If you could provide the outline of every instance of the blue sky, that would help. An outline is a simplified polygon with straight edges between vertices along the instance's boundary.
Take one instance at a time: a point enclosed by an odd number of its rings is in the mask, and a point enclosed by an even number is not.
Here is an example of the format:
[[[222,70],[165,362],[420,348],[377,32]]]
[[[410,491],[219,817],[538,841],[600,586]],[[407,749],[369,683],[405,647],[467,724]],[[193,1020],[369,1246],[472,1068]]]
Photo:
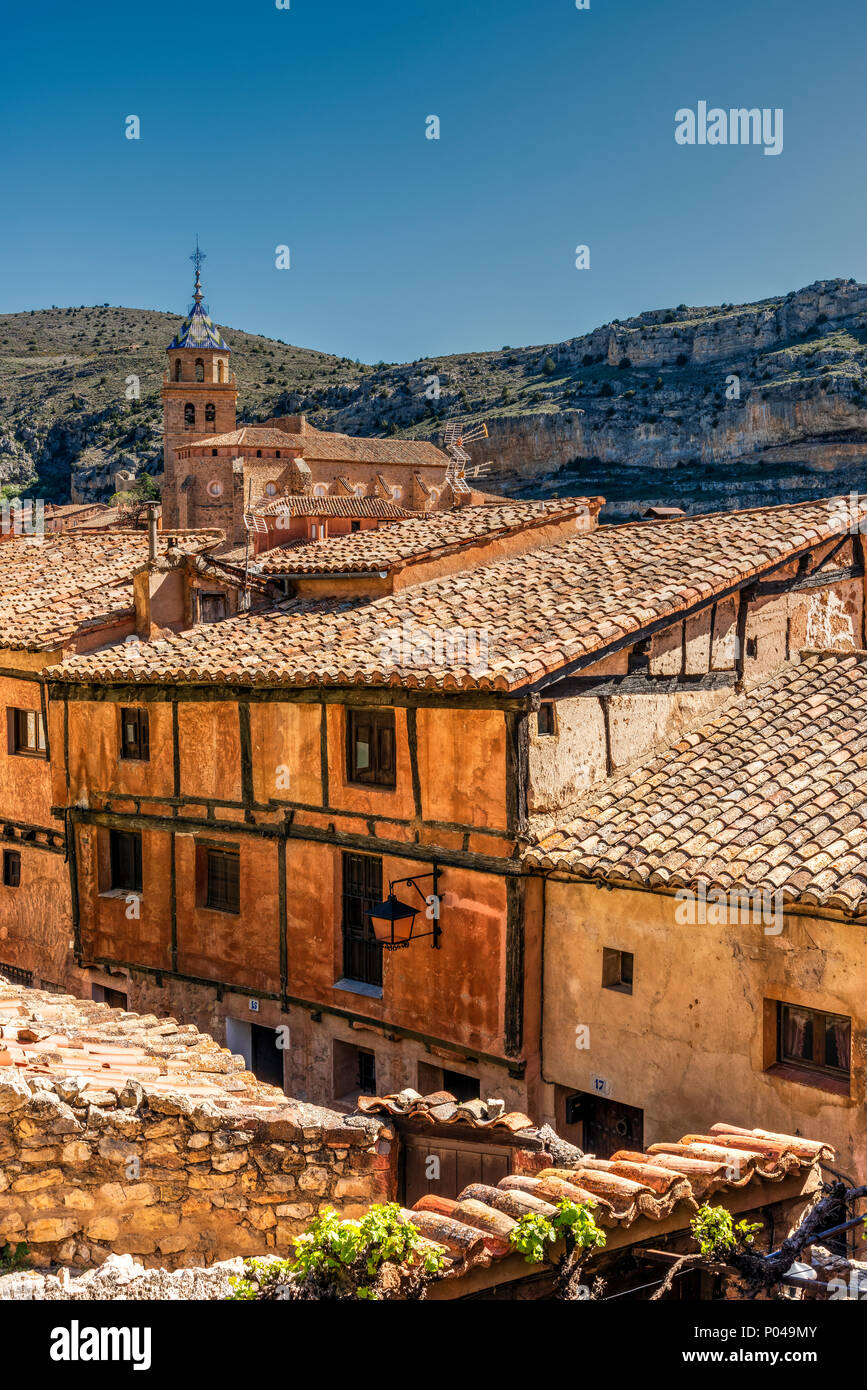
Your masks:
[[[867,12],[849,0],[730,0],[722,6],[687,0],[595,0],[579,12],[573,0],[296,0],[284,11],[271,0],[152,0],[147,6],[92,2],[83,8],[52,2],[6,9],[0,76],[2,311],[92,302],[184,311],[191,292],[190,252],[197,232],[206,255],[204,283],[211,310],[219,322],[367,361],[556,341],[647,308],[756,299],[835,275],[866,279],[863,61]],[[674,141],[675,110],[708,105],[784,108],[784,148],[776,158],[755,147],[683,147]],[[275,269],[275,246],[290,245],[291,269]],[[574,269],[577,244],[590,245],[590,270]],[[142,120],[139,141],[124,138],[126,116]],[[424,138],[428,115],[441,118],[440,140]]]

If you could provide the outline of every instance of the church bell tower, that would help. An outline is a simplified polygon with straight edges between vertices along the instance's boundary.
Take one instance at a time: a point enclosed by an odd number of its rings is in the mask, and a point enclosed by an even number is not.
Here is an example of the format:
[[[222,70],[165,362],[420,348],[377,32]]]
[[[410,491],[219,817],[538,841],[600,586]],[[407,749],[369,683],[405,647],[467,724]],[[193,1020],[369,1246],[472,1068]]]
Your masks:
[[[197,245],[191,258],[195,266],[194,297],[190,311],[166,350],[167,362],[162,389],[164,424],[164,477],[162,491],[162,529],[174,529],[190,524],[191,509],[187,504],[195,501],[196,478],[186,476],[188,465],[177,460],[176,451],[179,447],[208,437],[233,431],[236,427],[237,384],[230,367],[230,349],[208,314],[201,287],[201,264],[205,257]]]

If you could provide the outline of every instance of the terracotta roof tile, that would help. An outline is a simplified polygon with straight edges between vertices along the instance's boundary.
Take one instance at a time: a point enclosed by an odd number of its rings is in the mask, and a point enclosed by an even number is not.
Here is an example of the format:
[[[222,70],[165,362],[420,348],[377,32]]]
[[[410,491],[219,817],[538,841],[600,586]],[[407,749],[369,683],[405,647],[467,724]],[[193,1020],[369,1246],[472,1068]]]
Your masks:
[[[706,725],[624,776],[616,777],[586,799],[575,815],[527,849],[526,860],[541,867],[602,881],[632,881],[652,888],[741,887],[852,912],[867,907],[867,764],[867,653],[807,653],[746,694],[733,698]],[[825,813],[816,816],[816,788],[828,785]]]
[[[67,642],[90,627],[133,615],[132,575],[148,562],[148,537],[143,531],[114,531],[103,534],[85,534],[77,530],[50,534],[34,539],[17,538],[0,545],[0,649],[50,650]],[[211,548],[222,535],[220,531],[159,533],[160,552],[175,544],[195,553]]]
[[[249,685],[400,685],[411,688],[511,691],[569,668],[590,664],[612,634],[626,636],[691,604],[697,594],[705,601],[848,529],[849,517],[841,512],[845,498],[821,502],[602,528],[560,543],[508,557],[479,568],[423,583],[352,609],[306,616],[302,608],[245,616],[162,641],[74,658],[51,672],[55,677],[134,681],[236,682]]]
[[[602,499],[576,498],[553,501],[506,502],[499,505],[469,506],[453,510],[420,515],[403,512],[404,520],[398,525],[363,531],[314,543],[305,547],[302,554],[294,554],[288,564],[278,551],[271,551],[261,558],[264,573],[280,572],[296,574],[315,573],[375,572],[395,568],[423,557],[449,552],[477,541],[545,525],[575,516],[584,522],[592,511],[598,511]],[[267,511],[280,510],[272,502]],[[370,502],[376,499],[355,499],[360,502]]]

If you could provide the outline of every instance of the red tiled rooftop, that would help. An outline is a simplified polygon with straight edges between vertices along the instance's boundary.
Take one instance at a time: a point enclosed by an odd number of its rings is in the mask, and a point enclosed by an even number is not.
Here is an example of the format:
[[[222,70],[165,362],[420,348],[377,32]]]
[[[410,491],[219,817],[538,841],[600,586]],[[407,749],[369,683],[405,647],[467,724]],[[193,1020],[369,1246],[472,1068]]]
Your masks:
[[[807,653],[743,696],[733,697],[712,719],[628,773],[607,782],[591,794],[570,818],[526,850],[525,862],[585,879],[668,890],[698,887],[782,895],[778,901],[824,906],[850,913],[865,910],[867,898],[867,652]]]
[[[259,684],[295,686],[395,685],[442,690],[475,689],[508,692],[592,663],[610,643],[625,642],[655,622],[672,620],[689,608],[702,605],[849,529],[846,498],[819,502],[600,528],[557,544],[510,556],[494,563],[426,582],[344,612],[306,616],[301,609],[243,617],[162,641],[73,658],[52,670],[53,677],[130,681]],[[418,633],[427,645],[406,638]]]

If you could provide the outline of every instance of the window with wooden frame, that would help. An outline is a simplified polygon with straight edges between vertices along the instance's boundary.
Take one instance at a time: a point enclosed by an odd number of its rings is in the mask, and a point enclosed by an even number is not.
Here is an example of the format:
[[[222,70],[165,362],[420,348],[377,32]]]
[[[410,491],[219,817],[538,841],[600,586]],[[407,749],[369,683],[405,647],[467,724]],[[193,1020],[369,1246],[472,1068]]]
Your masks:
[[[545,701],[540,705],[537,715],[537,732],[539,736],[555,736],[557,731],[555,704],[551,701]]]
[[[343,935],[343,973],[345,978],[377,986],[382,985],[382,948],[376,941],[369,915],[370,908],[382,901],[382,859],[376,856],[343,853],[342,931]]]
[[[109,867],[110,871],[109,886],[110,890],[122,890],[132,892],[142,892],[142,842],[140,833],[109,829]]]
[[[851,1069],[851,1019],[845,1016],[777,1001],[777,1064],[799,1069],[840,1082],[848,1082]]]
[[[16,888],[20,886],[21,878],[21,856],[19,851],[4,849],[3,854],[3,885],[7,887]]]
[[[147,709],[136,707],[120,707],[120,759],[126,760],[149,761],[149,717]]]
[[[347,777],[350,782],[394,788],[396,784],[395,749],[395,716],[393,710],[374,709],[370,710],[347,709]]]
[[[199,906],[236,915],[240,913],[240,857],[238,849],[209,845],[197,845],[197,897]]]
[[[43,718],[40,711],[16,708],[8,708],[7,716],[8,751],[13,754],[46,758],[47,750]]]
[[[225,593],[219,592],[199,592],[199,610],[201,623],[213,623],[223,620],[227,615],[227,597]]]
[[[634,970],[634,953],[612,948],[603,948],[603,960],[602,987],[624,993],[631,994],[633,990]]]

